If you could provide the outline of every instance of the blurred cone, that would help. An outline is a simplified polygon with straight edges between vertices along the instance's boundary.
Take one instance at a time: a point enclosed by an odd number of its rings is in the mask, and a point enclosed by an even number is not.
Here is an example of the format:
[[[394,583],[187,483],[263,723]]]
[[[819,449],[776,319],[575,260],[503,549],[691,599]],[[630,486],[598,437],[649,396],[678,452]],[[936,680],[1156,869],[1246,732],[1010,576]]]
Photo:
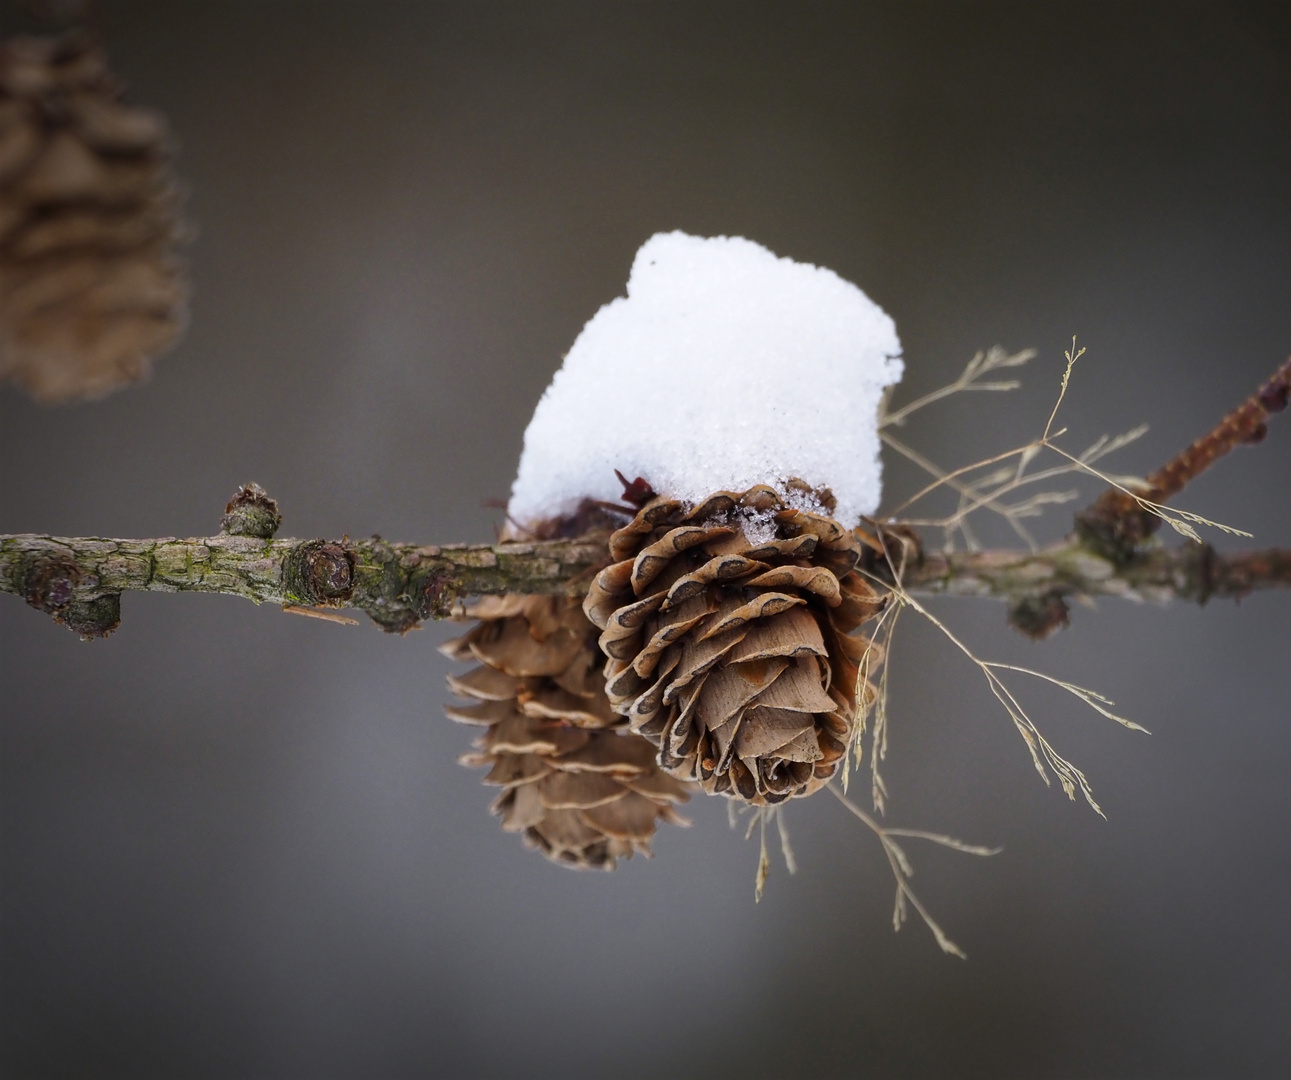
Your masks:
[[[835,774],[853,736],[858,712],[874,699],[874,687],[861,675],[878,667],[877,647],[852,631],[882,610],[886,602],[855,569],[864,550],[860,536],[825,514],[792,507],[771,488],[758,486],[743,493],[718,492],[691,509],[659,496],[644,504],[631,523],[609,537],[613,563],[594,579],[583,609],[603,632],[598,642],[608,658],[604,671],[610,704],[628,719],[630,729],[658,745],[660,764],[676,777],[759,806],[814,792]],[[832,509],[832,496],[803,487],[801,503]]]
[[[151,359],[175,341],[185,324],[187,287],[172,250],[182,237],[177,192],[169,174],[166,121],[158,114],[121,103],[121,86],[108,72],[102,50],[81,34],[52,38],[18,38],[0,43],[0,377],[11,379],[40,401],[58,402],[97,397],[147,376]]]
[[[559,597],[505,595],[485,598],[466,609],[463,616],[480,620],[467,634],[440,647],[453,659],[478,661],[478,666],[461,676],[449,676],[450,690],[473,703],[445,709],[451,719],[485,727],[473,753],[463,756],[463,764],[490,768],[483,782],[503,788],[492,808],[506,830],[522,833],[525,842],[558,863],[577,868],[614,869],[617,859],[650,852],[650,841],[659,823],[688,824],[673,808],[689,798],[687,786],[664,773],[657,765],[655,747],[638,735],[622,729],[622,719],[610,709],[599,672],[604,659],[596,645],[597,634],[576,600]]]

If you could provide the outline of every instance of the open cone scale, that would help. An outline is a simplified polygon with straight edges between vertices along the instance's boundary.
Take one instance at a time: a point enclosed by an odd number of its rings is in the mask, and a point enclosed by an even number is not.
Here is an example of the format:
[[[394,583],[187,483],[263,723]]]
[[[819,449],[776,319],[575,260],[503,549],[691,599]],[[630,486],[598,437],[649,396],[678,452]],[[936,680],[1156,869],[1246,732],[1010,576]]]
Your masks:
[[[600,671],[604,659],[597,646],[597,632],[575,600],[557,597],[507,595],[485,598],[467,608],[461,617],[480,620],[467,634],[445,644],[441,650],[454,659],[478,661],[478,667],[448,680],[451,691],[473,703],[446,708],[450,718],[486,729],[461,763],[490,769],[483,782],[503,788],[492,807],[506,831],[519,832],[526,843],[557,863],[577,868],[614,869],[617,859],[650,853],[650,842],[660,822],[689,824],[674,808],[689,798],[690,787],[667,774],[657,765],[655,748],[646,739],[627,730],[623,719],[610,709]]]
[[[170,139],[161,115],[123,103],[121,85],[108,71],[103,51],[84,33],[50,38],[25,37],[0,41],[0,379],[11,379],[40,401],[57,402],[97,397],[147,376],[151,360],[176,340],[186,321],[187,284],[173,250],[187,236],[179,214],[179,196],[169,170]]]
[[[881,664],[881,652],[856,630],[884,609],[888,600],[857,569],[867,548],[881,554],[884,544],[861,529],[848,530],[829,515],[830,492],[798,485],[796,507],[769,486],[715,494],[695,505],[650,495],[629,523],[607,535],[600,509],[592,517],[547,523],[563,535],[584,525],[606,537],[610,565],[596,575],[582,604],[566,597],[489,596],[465,608],[459,617],[478,620],[470,632],[443,645],[444,654],[479,666],[448,681],[452,691],[472,704],[447,707],[449,718],[486,728],[462,763],[490,769],[484,780],[503,789],[493,806],[507,831],[521,832],[527,844],[565,865],[613,869],[618,858],[645,852],[660,822],[684,823],[673,808],[697,789],[761,807],[812,794],[834,777],[876,692],[868,678]]]
[[[854,734],[859,712],[873,702],[874,688],[859,672],[870,642],[853,631],[881,611],[887,602],[857,570],[866,542],[860,530],[848,530],[827,514],[790,506],[773,488],[760,486],[741,493],[718,492],[693,507],[668,498],[654,498],[608,541],[614,562],[595,577],[583,608],[602,632],[599,644],[606,655],[606,689],[612,708],[627,718],[631,730],[658,746],[660,764],[676,778],[696,783],[705,791],[764,806],[815,792],[836,774]],[[822,510],[831,506],[828,492],[819,492]],[[870,671],[879,660],[871,651]]]

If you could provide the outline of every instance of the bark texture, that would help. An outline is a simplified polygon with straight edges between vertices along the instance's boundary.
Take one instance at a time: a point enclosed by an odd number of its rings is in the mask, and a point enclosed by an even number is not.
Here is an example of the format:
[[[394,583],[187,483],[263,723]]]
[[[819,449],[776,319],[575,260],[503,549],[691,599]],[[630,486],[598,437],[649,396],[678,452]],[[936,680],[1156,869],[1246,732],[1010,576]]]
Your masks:
[[[64,538],[26,534],[0,537],[0,591],[16,593],[84,636],[102,636],[117,628],[122,591],[196,592],[235,595],[260,603],[364,610],[384,630],[403,633],[428,618],[446,618],[463,597],[505,593],[581,596],[593,571],[609,559],[603,538],[484,545],[419,545],[381,540],[270,539],[228,534],[193,539],[144,539]]]
[[[238,596],[260,603],[360,609],[386,631],[405,632],[426,619],[451,616],[465,597],[509,593],[582,597],[597,572],[609,564],[608,534],[540,541],[471,545],[421,545],[381,540],[272,539],[223,533],[205,538],[114,539],[91,537],[71,538],[34,534],[0,535],[0,592],[14,593],[85,637],[103,636],[115,629],[120,619],[120,594],[128,591],[197,592]],[[1023,630],[1027,610],[1054,608],[1074,596],[1113,596],[1162,602],[1176,600],[1201,603],[1291,585],[1291,548],[1223,554],[1206,545],[1146,548],[1118,562],[1097,553],[1075,536],[1037,552],[987,551],[948,555],[929,553],[906,566],[902,584],[913,593],[993,598],[1007,602],[1016,626]]]

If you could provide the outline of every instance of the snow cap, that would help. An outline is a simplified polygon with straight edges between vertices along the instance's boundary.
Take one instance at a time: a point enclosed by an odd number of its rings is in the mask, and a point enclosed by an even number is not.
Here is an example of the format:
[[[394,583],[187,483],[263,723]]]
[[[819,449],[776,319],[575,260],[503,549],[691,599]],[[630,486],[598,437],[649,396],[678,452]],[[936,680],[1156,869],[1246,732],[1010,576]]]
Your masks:
[[[901,378],[900,345],[893,320],[859,289],[827,269],[778,257],[757,243],[738,237],[699,238],[678,231],[653,235],[637,252],[624,297],[609,302],[586,324],[540,401],[529,425],[508,511],[521,526],[573,512],[584,498],[619,502],[623,492],[613,470],[644,479],[660,494],[694,503],[719,490],[739,492],[759,483],[782,490],[790,477],[832,489],[837,501],[836,518],[849,527],[877,508],[882,490],[877,415],[883,390]]]

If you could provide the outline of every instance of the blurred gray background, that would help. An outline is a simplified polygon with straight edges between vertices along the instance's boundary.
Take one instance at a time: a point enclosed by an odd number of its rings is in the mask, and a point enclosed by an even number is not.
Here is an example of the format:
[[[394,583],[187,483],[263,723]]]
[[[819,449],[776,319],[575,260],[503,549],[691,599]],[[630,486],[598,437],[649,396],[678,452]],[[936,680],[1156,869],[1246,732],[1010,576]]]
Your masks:
[[[911,845],[921,895],[971,959],[944,958],[921,924],[890,930],[891,876],[875,841],[826,797],[791,808],[800,874],[775,866],[764,901],[752,902],[757,847],[727,829],[723,804],[692,805],[695,828],[661,834],[654,859],[584,876],[550,866],[497,829],[478,775],[454,764],[471,734],[442,718],[445,625],[398,637],[300,619],[225,597],[127,595],[120,631],[87,645],[9,596],[0,600],[0,1065],[7,1077],[819,1076],[1270,1077],[1291,1073],[1291,854],[1287,648],[1291,594],[1191,610],[1104,603],[1043,645],[1011,635],[998,605],[948,600],[936,608],[977,651],[1097,687],[1154,734],[1131,734],[1036,683],[1014,682],[1047,735],[1089,774],[1110,821],[1042,786],[1016,733],[974,670],[931,628],[905,618],[894,651],[889,820],[1005,847],[992,861]],[[1153,430],[1112,466],[1143,474],[1206,429],[1291,352],[1291,21],[1286,4],[112,2],[100,24],[133,99],[169,113],[195,222],[193,326],[148,384],[94,405],[53,411],[0,391],[0,530],[129,536],[210,534],[237,484],[256,479],[282,502],[285,534],[482,542],[494,534],[529,414],[560,358],[598,306],[621,293],[636,247],[658,229],[742,235],[855,280],[896,319],[909,360],[902,401],[950,380],[979,346],[1040,349],[1018,395],[964,397],[927,410],[904,436],[941,463],[960,464],[1035,437],[1048,413],[1072,333],[1086,346],[1064,411],[1072,448],[1146,420]],[[1273,543],[1291,544],[1290,420],[1227,460],[1176,501]],[[889,505],[922,481],[889,460]],[[1038,531],[1056,539],[1071,518],[1059,507]]]

